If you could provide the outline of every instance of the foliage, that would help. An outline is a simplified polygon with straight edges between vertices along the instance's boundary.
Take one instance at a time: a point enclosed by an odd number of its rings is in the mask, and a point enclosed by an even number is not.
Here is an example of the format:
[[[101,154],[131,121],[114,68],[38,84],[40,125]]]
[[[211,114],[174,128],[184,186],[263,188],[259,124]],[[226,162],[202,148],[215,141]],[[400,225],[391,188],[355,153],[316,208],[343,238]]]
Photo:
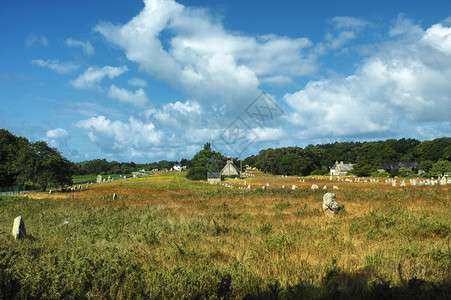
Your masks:
[[[421,142],[415,139],[389,139],[384,141],[366,142],[336,142],[331,144],[315,145],[309,145],[304,148],[296,147],[291,147],[261,150],[258,155],[252,155],[244,160],[244,164],[256,167],[265,172],[274,174],[299,175],[310,175],[314,170],[329,170],[333,165],[335,161],[343,161],[356,164],[354,174],[361,176],[368,176],[375,171],[378,165],[382,163],[395,162],[419,162],[421,170],[428,172],[432,165],[439,160],[451,160],[451,138],[443,137],[430,141],[425,141]],[[391,170],[391,176],[397,176],[399,172],[404,173],[408,176],[412,176],[410,172],[406,170]],[[320,173],[316,171],[315,174]]]
[[[207,172],[218,172],[225,166],[226,159],[221,153],[211,150],[211,146],[210,143],[206,143],[203,149],[196,153],[190,163],[190,168],[186,177],[191,180],[207,180]]]
[[[0,139],[2,143],[1,155],[4,160],[2,159],[0,167],[0,186],[6,186],[14,184],[22,185],[29,184],[35,184],[43,186],[44,190],[50,185],[55,187],[67,185],[72,183],[73,167],[72,163],[61,155],[56,149],[48,146],[46,142],[40,141],[30,143],[27,139],[20,137],[18,138],[7,131],[2,129],[0,132]]]
[[[451,171],[451,162],[449,161],[443,160],[439,160],[433,164],[430,170],[430,173],[434,176],[442,176],[447,173],[450,173]]]

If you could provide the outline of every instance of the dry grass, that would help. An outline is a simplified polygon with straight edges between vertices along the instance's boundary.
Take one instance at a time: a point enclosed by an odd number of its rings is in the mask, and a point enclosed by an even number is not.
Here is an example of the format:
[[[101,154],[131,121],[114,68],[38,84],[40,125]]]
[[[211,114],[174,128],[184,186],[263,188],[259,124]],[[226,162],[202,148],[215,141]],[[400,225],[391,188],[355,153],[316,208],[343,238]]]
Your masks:
[[[319,288],[307,295],[322,298],[329,281],[340,273],[340,282],[335,288],[343,293],[355,284],[362,285],[356,295],[365,296],[373,283],[402,287],[416,279],[437,286],[449,281],[451,266],[450,236],[451,228],[449,186],[440,186],[396,188],[384,183],[357,183],[329,181],[329,177],[304,178],[304,183],[297,177],[283,178],[256,173],[256,177],[243,180],[228,180],[236,187],[252,184],[253,191],[213,186],[200,182],[189,182],[177,175],[93,185],[77,192],[45,195],[45,199],[24,206],[19,202],[6,205],[1,215],[3,229],[18,214],[23,214],[30,233],[40,241],[45,253],[52,253],[53,246],[63,247],[88,248],[90,252],[114,251],[136,263],[139,268],[144,294],[168,297],[216,296],[221,282],[231,277],[228,287],[233,297],[257,295],[267,287],[272,291],[274,282],[283,287],[301,285]],[[324,184],[330,192],[333,184],[340,188],[336,192],[339,205],[344,205],[344,211],[332,220],[322,215],[321,208]],[[69,237],[58,231],[53,235],[45,227],[56,221],[59,227],[67,219],[73,230]],[[87,290],[104,296],[111,292],[107,286],[98,285]],[[11,247],[15,247],[5,229],[0,238]],[[127,286],[125,282],[109,282],[124,292]],[[310,191],[311,184],[317,184],[321,190]],[[270,187],[265,191],[257,190],[267,182]],[[44,198],[41,193],[29,196],[36,199]],[[120,197],[116,200],[112,199],[113,192]],[[0,253],[10,252],[2,246]],[[291,191],[292,184],[297,185],[297,190]],[[40,218],[32,214],[41,211]],[[21,267],[13,264],[8,268]],[[74,257],[75,250],[68,255]]]

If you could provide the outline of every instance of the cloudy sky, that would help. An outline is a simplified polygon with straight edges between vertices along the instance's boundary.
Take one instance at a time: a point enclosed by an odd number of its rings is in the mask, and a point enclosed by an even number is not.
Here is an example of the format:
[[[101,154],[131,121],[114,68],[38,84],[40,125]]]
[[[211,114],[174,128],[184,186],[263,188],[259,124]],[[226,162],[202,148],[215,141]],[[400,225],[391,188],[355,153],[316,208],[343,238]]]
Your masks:
[[[324,1],[276,1],[124,0],[68,1],[46,0],[38,1],[2,0],[0,6],[0,127],[31,140],[45,140],[73,162],[104,157],[109,160],[143,162],[190,158],[207,142],[226,155],[244,157],[270,147],[297,146],[338,141],[359,141],[409,137],[422,140],[451,135],[451,0],[411,1]]]

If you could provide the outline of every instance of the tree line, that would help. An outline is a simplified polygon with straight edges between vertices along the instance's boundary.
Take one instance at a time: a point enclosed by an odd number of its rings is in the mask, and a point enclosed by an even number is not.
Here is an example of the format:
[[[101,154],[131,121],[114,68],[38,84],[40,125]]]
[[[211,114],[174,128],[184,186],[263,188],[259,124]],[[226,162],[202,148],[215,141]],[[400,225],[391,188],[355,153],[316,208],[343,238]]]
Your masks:
[[[109,162],[105,159],[95,159],[93,160],[85,161],[74,163],[73,169],[75,174],[80,175],[94,175],[102,174],[100,175],[117,174],[129,174],[135,171],[144,169],[145,170],[150,171],[155,169],[159,170],[163,170],[165,169],[170,170],[174,165],[180,162],[163,160],[157,162],[141,164],[132,162],[121,162],[113,161]],[[183,158],[180,163],[183,166],[189,165],[189,160]]]
[[[451,138],[443,137],[428,141],[421,141],[414,139],[389,139],[384,141],[366,142],[338,142],[326,144],[309,145],[304,148],[298,147],[288,147],[262,150],[256,155],[252,155],[243,160],[243,165],[253,166],[267,173],[289,175],[318,175],[327,174],[336,161],[342,161],[356,164],[353,172],[359,176],[375,175],[378,164],[389,162],[418,162],[420,170],[425,171],[424,176],[436,175],[451,171]],[[109,174],[128,174],[137,170],[170,169],[178,162],[165,160],[144,164],[137,164],[133,162],[109,162],[105,159],[97,159],[75,163],[71,162],[60,154],[58,150],[49,146],[43,141],[31,142],[23,137],[18,137],[4,129],[0,129],[0,186],[4,187],[16,185],[39,185],[45,189],[49,186],[56,187],[70,185],[74,174],[80,175]],[[181,159],[180,164],[188,167],[187,178],[193,180],[205,180],[208,172],[219,172],[224,166],[228,159],[220,153],[212,150],[210,143],[206,143],[203,148],[190,159]],[[390,176],[407,176],[418,170],[405,170],[401,169],[390,170]]]
[[[0,129],[0,186],[4,187],[18,185],[36,185],[41,186],[45,191],[48,186],[57,187],[71,184],[73,172],[72,163],[61,155],[57,149],[49,147],[46,142],[42,141],[32,142],[23,137],[18,137],[4,129]]]
[[[428,141],[421,141],[414,139],[389,139],[384,141],[366,142],[339,142],[317,145],[309,145],[304,148],[298,147],[290,147],[262,150],[256,155],[252,155],[244,160],[242,164],[253,166],[265,172],[275,174],[294,175],[327,174],[336,161],[342,161],[355,164],[354,173],[360,176],[368,176],[375,173],[379,164],[387,162],[418,162],[420,170],[425,172],[424,176],[435,175],[439,172],[443,173],[443,170],[451,171],[451,138],[443,137]],[[396,168],[390,175],[394,176],[401,175]]]

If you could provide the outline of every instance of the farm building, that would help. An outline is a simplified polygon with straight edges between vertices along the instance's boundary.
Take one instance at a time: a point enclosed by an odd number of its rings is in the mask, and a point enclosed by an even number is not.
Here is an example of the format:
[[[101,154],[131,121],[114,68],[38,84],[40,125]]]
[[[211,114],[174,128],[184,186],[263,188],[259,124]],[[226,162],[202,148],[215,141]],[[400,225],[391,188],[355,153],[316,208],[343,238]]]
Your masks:
[[[219,172],[208,172],[207,175],[207,181],[210,182],[220,182],[221,180],[221,173]]]
[[[330,174],[331,176],[346,175],[347,172],[353,170],[353,166],[356,164],[344,164],[344,162],[342,161],[338,162],[337,160],[330,170]]]
[[[240,170],[234,165],[232,160],[228,160],[226,165],[221,171],[221,175],[225,178],[239,178],[240,176]]]

